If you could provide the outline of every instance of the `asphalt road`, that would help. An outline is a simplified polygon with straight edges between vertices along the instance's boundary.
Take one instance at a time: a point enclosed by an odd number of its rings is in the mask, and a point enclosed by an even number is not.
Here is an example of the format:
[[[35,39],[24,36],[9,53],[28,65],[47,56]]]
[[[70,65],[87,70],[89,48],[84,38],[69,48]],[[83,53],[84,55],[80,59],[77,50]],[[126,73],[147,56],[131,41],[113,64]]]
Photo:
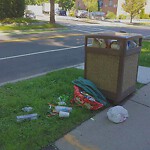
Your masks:
[[[84,35],[87,34],[96,33],[104,31],[117,31],[124,30],[127,32],[141,33],[144,36],[149,36],[150,32],[150,28],[141,28],[137,27],[137,28],[129,26],[124,26],[120,24],[114,25],[113,23],[112,25],[108,23],[104,24],[92,24],[81,22],[74,20],[66,20],[63,18],[58,18],[56,21],[67,26],[68,30],[60,32],[44,33],[36,35],[37,38],[33,40],[30,35],[26,35],[22,36],[23,35],[11,36],[10,34],[10,40],[6,42],[1,42],[0,45],[0,85],[1,85],[7,82],[11,82],[40,75],[48,72],[54,70],[62,68],[79,64],[84,62]],[[14,40],[14,38],[19,38],[23,40],[18,41]]]
[[[150,27],[143,26],[128,25],[123,23],[111,22],[97,21],[97,23],[94,22],[96,21],[91,21],[91,23],[82,22],[81,19],[72,19],[70,20],[62,16],[62,17],[59,16],[57,20],[56,18],[56,21],[64,25],[69,27],[72,30],[77,31],[82,33],[91,34],[96,34],[100,32],[110,31],[117,31],[115,32],[124,31],[130,33],[134,33],[141,34],[145,37],[150,37]]]
[[[83,63],[84,59],[84,45],[83,36],[72,36],[72,35],[71,31],[69,37],[57,38],[48,38],[35,40],[28,42],[29,41],[23,42],[16,42],[12,41],[8,42],[0,43],[0,84],[2,84],[6,82],[14,81],[22,79],[40,75],[56,69],[62,68],[75,65],[78,64]]]

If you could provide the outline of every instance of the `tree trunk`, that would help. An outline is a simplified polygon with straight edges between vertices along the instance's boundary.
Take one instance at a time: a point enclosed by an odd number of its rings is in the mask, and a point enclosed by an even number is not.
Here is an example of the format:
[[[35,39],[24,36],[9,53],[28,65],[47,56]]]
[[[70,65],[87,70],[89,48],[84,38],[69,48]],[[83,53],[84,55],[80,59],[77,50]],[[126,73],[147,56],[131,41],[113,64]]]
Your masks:
[[[54,13],[55,7],[55,0],[50,0],[50,22],[51,24],[55,24],[55,11]]]
[[[131,13],[130,18],[130,23],[132,23],[133,15]]]

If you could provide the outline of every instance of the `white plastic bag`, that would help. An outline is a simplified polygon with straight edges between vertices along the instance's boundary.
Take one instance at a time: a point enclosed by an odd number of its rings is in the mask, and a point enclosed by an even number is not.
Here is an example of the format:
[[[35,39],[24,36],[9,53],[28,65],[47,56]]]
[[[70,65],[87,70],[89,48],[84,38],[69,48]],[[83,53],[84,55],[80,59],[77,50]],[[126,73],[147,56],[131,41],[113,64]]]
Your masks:
[[[107,113],[108,119],[113,122],[116,123],[120,123],[124,121],[128,118],[129,114],[128,116],[128,111],[124,108],[121,106],[117,106],[110,108]]]

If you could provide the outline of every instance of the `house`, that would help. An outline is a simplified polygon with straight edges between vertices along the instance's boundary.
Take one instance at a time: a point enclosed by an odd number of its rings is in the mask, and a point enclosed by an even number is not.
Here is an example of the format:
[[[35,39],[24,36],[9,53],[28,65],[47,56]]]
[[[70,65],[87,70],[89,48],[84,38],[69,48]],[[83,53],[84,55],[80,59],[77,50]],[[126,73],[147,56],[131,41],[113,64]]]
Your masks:
[[[112,12],[118,16],[122,14],[126,14],[124,15],[128,14],[123,10],[122,5],[125,1],[126,0],[96,0],[99,1],[99,4],[101,8],[102,12],[104,12],[106,15],[108,12],[108,11]],[[75,1],[76,9],[81,9],[85,10],[86,8],[82,0],[77,0]],[[146,14],[150,14],[150,0],[147,0],[145,8],[145,12]]]

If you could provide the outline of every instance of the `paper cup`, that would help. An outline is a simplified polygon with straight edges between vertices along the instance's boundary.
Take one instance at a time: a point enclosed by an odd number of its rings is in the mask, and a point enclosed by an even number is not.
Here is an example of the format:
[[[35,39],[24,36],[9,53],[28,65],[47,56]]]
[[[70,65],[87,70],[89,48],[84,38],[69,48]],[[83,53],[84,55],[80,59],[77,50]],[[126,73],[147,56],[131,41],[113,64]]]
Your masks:
[[[65,112],[61,111],[59,113],[59,117],[69,117],[69,112]]]

